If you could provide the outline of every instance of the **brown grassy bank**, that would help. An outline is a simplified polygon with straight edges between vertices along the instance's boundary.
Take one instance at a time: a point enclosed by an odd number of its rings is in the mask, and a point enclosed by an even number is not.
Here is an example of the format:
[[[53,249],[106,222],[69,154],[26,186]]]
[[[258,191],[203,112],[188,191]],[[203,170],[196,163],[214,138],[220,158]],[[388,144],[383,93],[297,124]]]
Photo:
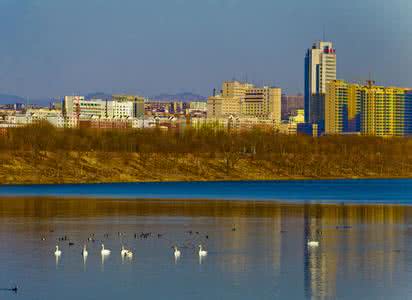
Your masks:
[[[0,137],[0,183],[6,184],[19,183],[72,183],[105,182],[218,180],[244,180],[318,178],[365,178],[412,177],[412,139],[384,139],[380,138],[347,136],[324,137],[316,139],[304,136],[285,136],[272,132],[256,130],[245,132],[229,132],[205,128],[201,130],[187,130],[183,132],[165,132],[156,130],[120,131],[56,129],[46,124],[38,124],[33,126],[8,130],[6,134]]]

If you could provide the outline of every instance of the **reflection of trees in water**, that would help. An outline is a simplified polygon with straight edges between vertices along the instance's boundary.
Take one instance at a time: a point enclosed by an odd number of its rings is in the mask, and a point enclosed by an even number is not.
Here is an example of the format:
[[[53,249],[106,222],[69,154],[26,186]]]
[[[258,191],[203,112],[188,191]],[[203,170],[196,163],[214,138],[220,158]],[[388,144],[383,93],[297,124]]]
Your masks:
[[[384,205],[366,205],[362,206],[348,205],[333,205],[329,206],[317,205],[305,205],[303,209],[304,277],[305,297],[310,298],[336,297],[339,274],[346,274],[345,277],[354,277],[360,272],[369,278],[376,280],[383,280],[385,276],[392,276],[397,268],[396,264],[404,252],[396,250],[404,247],[404,235],[401,226],[407,224],[411,218],[412,208],[408,207]],[[320,247],[312,249],[307,246],[307,240],[312,238],[315,230],[322,230],[322,236],[320,240]]]
[[[231,254],[231,261],[226,261],[222,260],[221,271],[228,270],[235,274],[239,274],[252,267],[256,264],[262,262],[274,271],[277,276],[280,274],[282,246],[281,221],[282,223],[282,207],[279,205],[274,205],[266,208],[260,205],[250,205],[246,214],[243,207],[239,216],[233,209],[231,217],[218,217],[216,223],[222,229],[218,235],[213,236],[218,239],[222,249],[227,249]],[[237,229],[234,232],[231,230],[232,224]],[[238,249],[243,249],[240,253]]]
[[[212,246],[209,259],[218,262],[222,272],[229,272],[234,278],[257,263],[264,263],[273,270],[276,276],[281,276],[281,270],[288,270],[288,266],[283,264],[287,256],[296,254],[303,258],[303,283],[306,297],[333,297],[337,296],[340,275],[346,278],[355,277],[359,271],[366,277],[378,281],[388,277],[395,277],[397,268],[405,255],[405,246],[408,241],[407,228],[401,227],[412,221],[412,207],[384,205],[326,205],[266,203],[220,201],[153,201],[78,199],[0,199],[0,232],[6,228],[11,232],[39,239],[42,233],[55,227],[92,231],[102,229],[98,223],[89,224],[83,220],[109,217],[118,220],[133,220],[137,217],[156,217],[160,224],[160,228],[170,228],[169,222],[161,223],[161,217],[183,217],[190,227],[199,226],[195,230],[212,227],[216,230],[210,236],[207,246],[218,245],[220,253],[214,255]],[[307,240],[316,237],[316,230],[322,231],[319,248],[308,249]],[[11,226],[10,219],[22,217],[30,221],[27,225]],[[189,229],[179,223],[174,229],[182,231]],[[109,223],[108,231],[119,230],[115,225]],[[209,227],[204,224],[206,219],[211,221]],[[50,253],[45,253],[45,259],[50,259]],[[154,231],[152,223],[146,226]],[[300,235],[299,242],[294,241]],[[234,225],[237,231],[231,230]],[[282,234],[283,229],[288,233]]]

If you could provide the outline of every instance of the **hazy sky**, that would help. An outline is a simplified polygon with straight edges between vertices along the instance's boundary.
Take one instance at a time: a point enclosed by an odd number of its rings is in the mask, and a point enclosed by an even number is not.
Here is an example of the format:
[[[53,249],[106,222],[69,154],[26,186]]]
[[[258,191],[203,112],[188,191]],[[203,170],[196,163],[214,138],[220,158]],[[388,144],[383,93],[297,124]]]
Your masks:
[[[412,0],[177,0],[0,0],[0,93],[9,93],[36,98],[97,91],[135,93],[149,95],[187,91],[207,95],[225,79],[248,79],[254,83],[280,86],[290,93],[303,91],[303,65],[305,50],[316,40],[322,38],[324,26],[327,38],[336,44],[338,59],[338,77],[347,80],[357,80],[366,79],[370,72],[379,83],[412,86]]]

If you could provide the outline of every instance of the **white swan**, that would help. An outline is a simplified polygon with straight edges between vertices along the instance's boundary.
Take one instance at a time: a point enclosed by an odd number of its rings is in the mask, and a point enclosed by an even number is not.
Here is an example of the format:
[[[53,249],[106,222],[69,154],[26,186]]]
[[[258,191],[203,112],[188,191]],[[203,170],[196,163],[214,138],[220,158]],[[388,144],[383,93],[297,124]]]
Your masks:
[[[199,253],[198,251],[199,257],[202,257],[207,256],[207,251],[203,250],[202,245],[199,245]]]
[[[121,256],[123,257],[127,255],[127,252],[130,250],[125,249],[123,245],[121,249]]]
[[[89,256],[88,255],[88,252],[85,244],[82,251],[82,256],[85,257]]]
[[[127,249],[123,246],[122,247],[121,252],[121,256],[124,257],[132,258],[133,256],[133,252],[131,250]]]
[[[178,246],[174,246],[174,255],[177,260],[178,257],[179,259],[181,255],[181,251],[176,247]]]
[[[63,251],[59,250],[59,246],[57,245],[56,244],[56,249],[54,253],[54,254],[56,257],[60,257],[62,253],[62,252]]]
[[[102,244],[102,246],[101,255],[104,256],[110,255],[111,251],[109,249],[105,249],[104,246],[104,244]]]
[[[313,241],[308,241],[307,245],[310,247],[318,247],[319,246],[319,242],[317,241],[311,240]]]

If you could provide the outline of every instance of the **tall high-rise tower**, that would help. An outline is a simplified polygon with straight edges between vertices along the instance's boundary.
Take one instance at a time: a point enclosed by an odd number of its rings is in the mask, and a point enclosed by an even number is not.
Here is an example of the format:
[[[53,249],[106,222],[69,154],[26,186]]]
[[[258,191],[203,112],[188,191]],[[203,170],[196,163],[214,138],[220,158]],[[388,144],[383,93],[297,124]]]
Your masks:
[[[331,42],[320,41],[313,44],[312,48],[307,50],[305,61],[305,93],[304,97],[305,107],[305,122],[323,124],[325,119],[324,114],[324,107],[326,88],[326,84],[333,80],[336,80],[336,53]]]

